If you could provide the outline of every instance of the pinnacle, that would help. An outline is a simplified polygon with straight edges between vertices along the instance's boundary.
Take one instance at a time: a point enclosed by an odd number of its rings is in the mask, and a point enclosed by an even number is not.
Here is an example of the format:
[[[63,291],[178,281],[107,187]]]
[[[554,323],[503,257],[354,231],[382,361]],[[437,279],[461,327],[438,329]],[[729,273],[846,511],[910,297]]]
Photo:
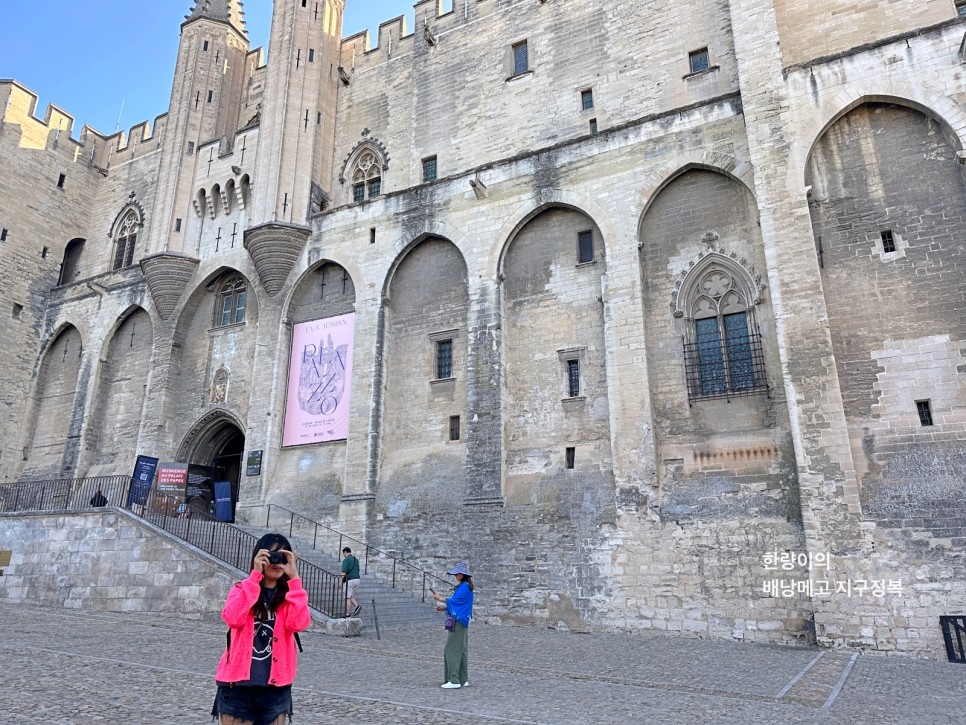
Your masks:
[[[197,19],[204,18],[225,22],[231,25],[243,34],[247,35],[243,6],[243,2],[239,0],[195,0],[194,9],[185,17],[187,22]]]

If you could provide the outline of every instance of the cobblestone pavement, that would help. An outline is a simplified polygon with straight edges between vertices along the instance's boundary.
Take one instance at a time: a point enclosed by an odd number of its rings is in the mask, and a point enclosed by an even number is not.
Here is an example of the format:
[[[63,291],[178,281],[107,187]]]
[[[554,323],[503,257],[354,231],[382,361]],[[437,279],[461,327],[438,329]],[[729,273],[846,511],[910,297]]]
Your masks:
[[[470,631],[470,688],[441,690],[443,626],[390,631],[380,641],[371,635],[345,640],[307,631],[294,692],[297,725],[321,723],[487,724],[502,723],[876,723],[966,723],[966,666],[820,650],[685,639],[659,634],[574,634],[528,628],[474,624]],[[207,723],[214,693],[213,670],[226,638],[221,624],[138,614],[115,614],[0,604],[4,636],[0,643],[0,723],[95,723],[178,724]]]

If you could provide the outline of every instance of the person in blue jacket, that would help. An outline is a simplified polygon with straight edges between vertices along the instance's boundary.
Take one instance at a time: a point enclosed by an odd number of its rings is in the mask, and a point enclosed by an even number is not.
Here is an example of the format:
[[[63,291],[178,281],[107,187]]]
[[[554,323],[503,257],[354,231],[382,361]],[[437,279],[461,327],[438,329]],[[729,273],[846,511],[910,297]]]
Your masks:
[[[470,571],[466,562],[460,562],[448,574],[456,577],[457,581],[456,589],[450,597],[446,598],[434,592],[432,597],[439,602],[443,602],[445,606],[437,607],[440,611],[444,610],[456,620],[454,628],[448,634],[444,650],[444,661],[445,681],[441,688],[448,689],[455,689],[469,686],[467,661],[468,649],[468,627],[473,614],[474,588]]]

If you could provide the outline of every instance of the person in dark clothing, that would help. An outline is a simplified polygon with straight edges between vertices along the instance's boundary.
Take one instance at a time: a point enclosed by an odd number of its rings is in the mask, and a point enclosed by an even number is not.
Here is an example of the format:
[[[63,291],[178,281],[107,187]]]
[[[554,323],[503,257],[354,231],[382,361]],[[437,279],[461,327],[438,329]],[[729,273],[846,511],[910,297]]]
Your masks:
[[[351,547],[344,547],[342,551],[344,558],[341,567],[340,578],[345,588],[346,600],[346,617],[356,617],[360,613],[362,608],[355,598],[355,593],[360,581],[360,568],[359,561],[351,552]],[[351,611],[349,608],[351,604]]]
[[[89,502],[92,507],[102,507],[107,506],[108,500],[103,494],[101,489],[98,489],[94,495]]]

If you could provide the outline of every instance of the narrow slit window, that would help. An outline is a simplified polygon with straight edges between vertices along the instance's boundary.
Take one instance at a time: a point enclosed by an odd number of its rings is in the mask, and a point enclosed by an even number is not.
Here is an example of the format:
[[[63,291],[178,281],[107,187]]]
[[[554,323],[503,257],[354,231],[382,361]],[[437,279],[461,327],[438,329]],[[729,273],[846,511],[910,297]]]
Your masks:
[[[933,426],[934,424],[931,408],[931,402],[928,400],[916,401],[917,410],[920,422],[922,426]]]
[[[597,135],[598,131],[598,126],[597,119],[595,118],[590,120],[589,125],[589,131],[591,135]]]
[[[213,90],[208,90],[207,99],[207,103],[211,103],[213,99]]]
[[[308,52],[308,62],[310,63],[314,63],[315,52],[314,49],[309,49]]]
[[[528,72],[529,66],[528,41],[523,41],[512,45],[513,61],[513,75],[516,76]]]
[[[896,251],[896,247],[892,230],[884,230],[880,232],[880,236],[884,253],[891,253]]]
[[[206,40],[203,43],[203,52],[208,52],[209,48],[209,42],[210,41]]]
[[[436,341],[436,356],[435,367],[436,379],[441,380],[453,378],[453,360],[452,356],[453,350],[453,343],[452,339]]]
[[[575,359],[567,360],[567,386],[568,396],[572,399],[580,396],[580,366],[579,361]]]
[[[375,244],[376,242],[376,228],[374,227],[370,229],[370,244]]]
[[[578,233],[578,264],[593,262],[594,260],[593,234],[591,230],[586,230]]]
[[[7,239],[8,233],[8,229],[4,228],[0,231],[0,241],[6,241]]]
[[[575,447],[565,447],[565,465],[567,469],[575,469]]]
[[[175,221],[175,231],[176,233],[181,232],[182,224],[182,219],[178,217]]]
[[[456,441],[460,440],[460,415],[450,416],[449,421],[449,441]]]
[[[58,179],[58,183],[57,184],[58,188],[64,188],[66,180],[66,175],[64,174],[60,174]]]
[[[422,160],[423,183],[434,182],[437,178],[437,156],[432,156]]]
[[[709,52],[707,47],[702,49],[689,53],[689,57],[690,73],[696,73],[708,70],[710,66]]]

